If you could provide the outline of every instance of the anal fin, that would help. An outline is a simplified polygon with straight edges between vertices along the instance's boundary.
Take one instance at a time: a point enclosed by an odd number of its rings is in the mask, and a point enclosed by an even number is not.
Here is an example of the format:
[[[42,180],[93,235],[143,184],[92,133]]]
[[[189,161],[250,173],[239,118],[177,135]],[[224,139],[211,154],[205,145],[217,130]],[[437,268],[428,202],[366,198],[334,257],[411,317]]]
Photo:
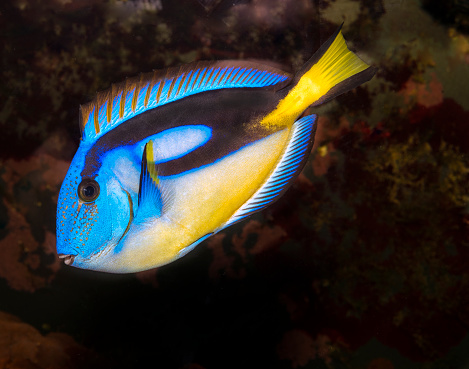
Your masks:
[[[302,118],[294,123],[289,143],[279,162],[268,179],[248,201],[241,206],[223,226],[224,228],[237,222],[252,214],[265,208],[277,200],[290,186],[303,168],[313,145],[314,141],[316,115],[310,115]]]

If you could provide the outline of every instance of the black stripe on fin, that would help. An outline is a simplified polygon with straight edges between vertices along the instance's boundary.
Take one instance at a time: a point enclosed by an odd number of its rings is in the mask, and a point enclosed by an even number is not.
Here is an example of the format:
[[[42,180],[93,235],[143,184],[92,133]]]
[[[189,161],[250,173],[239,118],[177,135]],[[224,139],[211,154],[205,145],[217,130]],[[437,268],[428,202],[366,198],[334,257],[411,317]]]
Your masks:
[[[349,49],[346,42],[341,33],[343,23],[314,54],[294,77],[292,83],[295,84],[301,83],[301,80],[310,78],[311,82],[315,82],[318,76],[320,83],[325,87],[330,84],[329,90],[317,100],[311,103],[311,106],[316,106],[324,103],[368,81],[375,75],[377,68],[371,67],[358,56]]]
[[[302,118],[295,122],[293,126],[290,141],[278,164],[275,168],[270,176],[261,188],[243,205],[238,209],[223,227],[224,228],[237,222],[256,212],[262,210],[282,196],[285,191],[289,188],[303,168],[308,158],[313,145],[316,128],[316,115],[310,115]]]
[[[310,106],[315,106],[320,105],[342,94],[351,90],[368,81],[376,74],[377,68],[373,67],[370,67],[352,76],[332,87],[328,92]]]
[[[296,74],[292,82],[292,85],[296,85],[303,74],[310,70],[313,65],[317,63],[326,52],[335,40],[337,36],[342,29],[343,23],[342,23],[333,34],[329,37],[327,41],[320,46],[313,55],[303,66]]]

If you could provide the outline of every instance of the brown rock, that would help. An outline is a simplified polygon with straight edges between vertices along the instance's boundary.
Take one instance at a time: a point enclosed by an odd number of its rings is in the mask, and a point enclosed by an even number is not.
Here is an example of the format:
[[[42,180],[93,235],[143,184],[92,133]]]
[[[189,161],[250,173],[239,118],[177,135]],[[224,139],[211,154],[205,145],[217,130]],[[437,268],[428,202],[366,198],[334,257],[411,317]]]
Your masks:
[[[102,361],[96,354],[80,345],[69,335],[62,333],[51,333],[44,337],[38,330],[14,316],[0,311],[0,369],[55,369],[94,368],[101,367]]]

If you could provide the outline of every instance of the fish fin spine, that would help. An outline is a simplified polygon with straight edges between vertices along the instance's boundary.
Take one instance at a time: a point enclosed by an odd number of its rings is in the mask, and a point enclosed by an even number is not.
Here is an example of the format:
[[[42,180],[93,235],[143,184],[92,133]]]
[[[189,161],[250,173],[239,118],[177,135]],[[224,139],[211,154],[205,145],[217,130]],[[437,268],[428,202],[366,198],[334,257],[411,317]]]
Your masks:
[[[142,161],[140,177],[140,185],[138,199],[137,217],[141,220],[147,217],[157,217],[161,216],[163,205],[163,200],[159,186],[159,181],[158,172],[155,165],[154,158],[153,141],[151,140],[146,143],[142,157]]]
[[[98,135],[100,133],[100,129],[98,117],[98,105],[97,98],[95,98],[93,103],[94,105],[94,121],[93,119],[95,132]]]
[[[166,99],[169,100],[171,99],[171,95],[177,80],[180,78],[181,74],[181,69],[180,67],[178,74],[173,78],[168,90],[167,94]]]
[[[175,95],[176,96],[178,96],[180,93],[181,89],[183,86],[185,82],[187,75],[185,72],[182,72],[181,77],[181,79],[176,92]]]
[[[159,83],[158,91],[157,92],[156,99],[157,105],[160,101],[160,99],[164,84],[165,84],[165,80],[161,80]]]
[[[151,90],[151,82],[149,82],[148,88],[147,88],[144,100],[144,108],[147,108],[150,96]]]

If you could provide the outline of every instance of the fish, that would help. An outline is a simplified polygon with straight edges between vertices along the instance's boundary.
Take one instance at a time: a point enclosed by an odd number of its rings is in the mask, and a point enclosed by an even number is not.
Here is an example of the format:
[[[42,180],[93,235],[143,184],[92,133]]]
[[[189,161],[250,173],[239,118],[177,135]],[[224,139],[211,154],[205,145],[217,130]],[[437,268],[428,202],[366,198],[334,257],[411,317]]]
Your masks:
[[[304,113],[373,78],[376,70],[350,51],[339,28],[294,75],[256,62],[237,60],[199,62],[146,73],[111,86],[108,90],[99,92],[91,102],[80,106],[81,141],[59,191],[56,222],[58,255],[65,264],[84,269],[115,273],[131,273],[155,268],[172,262],[182,257],[207,238],[265,208],[280,198],[291,185],[304,167],[314,143],[317,115]]]

